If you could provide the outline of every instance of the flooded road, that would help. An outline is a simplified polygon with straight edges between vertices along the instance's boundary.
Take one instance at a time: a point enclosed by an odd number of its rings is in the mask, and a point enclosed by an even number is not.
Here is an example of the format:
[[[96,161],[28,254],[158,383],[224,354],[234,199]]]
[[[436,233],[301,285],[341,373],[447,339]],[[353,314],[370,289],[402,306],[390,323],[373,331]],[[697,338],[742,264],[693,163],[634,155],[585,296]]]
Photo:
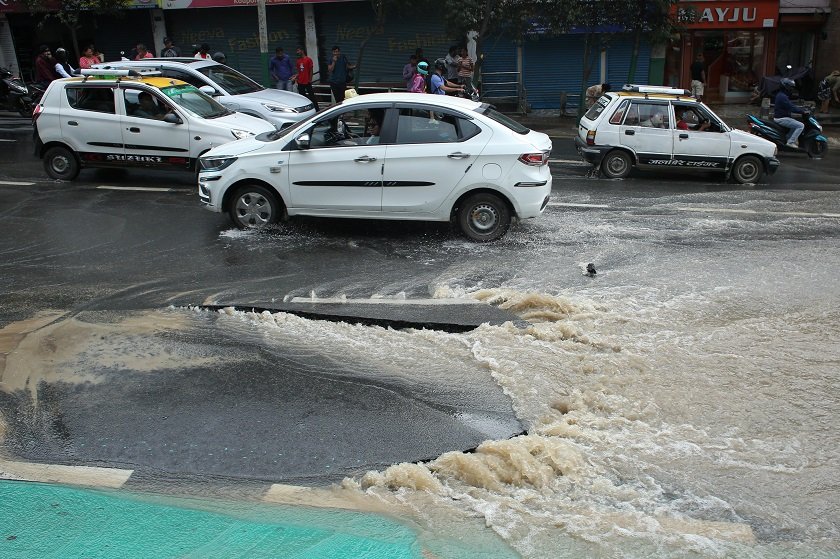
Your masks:
[[[21,390],[32,373],[57,386],[65,373],[75,379],[75,409],[61,410],[69,418],[95,413],[97,387],[128,369],[140,375],[145,364],[161,383],[197,370],[226,372],[246,380],[248,362],[336,363],[358,376],[412,388],[404,397],[432,404],[428,421],[442,432],[465,427],[484,440],[473,453],[457,447],[426,458],[416,456],[341,475],[341,481],[303,493],[277,493],[269,500],[291,504],[348,503],[356,508],[383,511],[421,526],[464,526],[466,540],[483,525],[523,557],[642,556],[713,557],[836,557],[840,549],[840,429],[834,419],[840,406],[840,280],[840,202],[832,192],[750,190],[732,186],[565,179],[543,219],[517,225],[503,241],[488,246],[468,244],[436,226],[305,221],[271,234],[240,233],[173,194],[139,194],[131,199],[139,210],[155,209],[148,222],[104,216],[102,208],[115,208],[126,193],[74,192],[88,216],[81,238],[56,249],[57,227],[48,225],[28,240],[31,252],[5,247],[4,278],[14,268],[18,281],[4,280],[4,305],[16,302],[4,322],[11,339],[15,325],[70,313],[79,324],[60,336],[44,336],[26,353],[5,356],[4,393]],[[458,299],[494,305],[529,323],[486,324],[467,332],[371,327],[307,319],[283,313],[210,312],[183,305],[294,299]],[[262,479],[271,479],[270,461],[257,457],[241,461]],[[328,400],[309,412],[329,425],[354,406],[331,415]],[[67,230],[81,210],[52,207],[50,213]],[[509,438],[514,428],[500,429],[505,405],[527,433]],[[381,448],[373,432],[361,436],[372,444],[347,448],[369,458]],[[279,402],[277,394],[258,389],[239,393],[270,406]],[[415,436],[428,428],[401,424],[398,413],[381,421]],[[483,412],[456,414],[450,410],[478,397]],[[214,424],[221,437],[235,438],[246,428]],[[35,218],[17,210],[10,221],[24,228]],[[274,434],[266,429],[254,437],[270,448]],[[311,456],[301,460],[301,471],[322,460]],[[506,397],[499,400],[486,382],[500,389]],[[593,277],[585,273],[588,262],[598,271]],[[162,461],[166,472],[179,466]],[[206,399],[213,390],[193,394]]]

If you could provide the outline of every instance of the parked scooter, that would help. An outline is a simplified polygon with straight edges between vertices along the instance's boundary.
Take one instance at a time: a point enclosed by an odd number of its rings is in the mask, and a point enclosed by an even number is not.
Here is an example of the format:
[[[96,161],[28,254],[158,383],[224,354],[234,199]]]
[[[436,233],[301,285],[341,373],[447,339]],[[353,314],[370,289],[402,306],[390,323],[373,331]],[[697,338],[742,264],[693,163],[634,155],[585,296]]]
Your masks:
[[[21,116],[28,117],[32,116],[33,103],[26,85],[20,78],[16,77],[6,68],[0,66],[0,109],[18,112]]]
[[[747,114],[748,123],[750,128],[750,132],[775,143],[781,151],[798,152],[805,151],[810,157],[819,159],[826,155],[828,148],[828,143],[826,137],[822,135],[822,127],[811,113],[803,113],[802,119],[805,127],[798,140],[798,148],[786,146],[786,138],[791,130],[778,124],[772,119],[763,119],[751,114]]]

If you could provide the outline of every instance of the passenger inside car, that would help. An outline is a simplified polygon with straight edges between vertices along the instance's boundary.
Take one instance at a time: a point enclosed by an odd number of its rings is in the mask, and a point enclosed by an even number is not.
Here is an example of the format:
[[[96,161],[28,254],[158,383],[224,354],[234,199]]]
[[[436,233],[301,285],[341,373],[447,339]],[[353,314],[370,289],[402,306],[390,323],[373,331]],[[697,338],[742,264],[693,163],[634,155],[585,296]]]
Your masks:
[[[138,95],[138,103],[133,110],[132,115],[137,117],[161,120],[165,117],[167,110],[163,107],[161,107],[151,94],[147,92],[140,92]]]

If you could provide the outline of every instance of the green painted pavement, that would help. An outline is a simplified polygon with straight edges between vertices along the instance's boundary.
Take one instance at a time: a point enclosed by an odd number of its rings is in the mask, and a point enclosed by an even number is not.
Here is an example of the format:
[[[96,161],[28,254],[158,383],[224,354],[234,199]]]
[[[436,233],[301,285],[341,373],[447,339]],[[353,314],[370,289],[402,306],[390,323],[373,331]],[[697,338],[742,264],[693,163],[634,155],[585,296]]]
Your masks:
[[[162,558],[175,557],[198,558],[266,558],[270,557],[318,559],[368,558],[372,559],[502,557],[512,555],[503,545],[489,550],[485,542],[474,549],[462,542],[446,541],[419,542],[417,533],[407,526],[385,516],[343,510],[268,505],[261,503],[237,503],[181,498],[177,499],[112,491],[103,491],[27,482],[0,481],[0,558]]]

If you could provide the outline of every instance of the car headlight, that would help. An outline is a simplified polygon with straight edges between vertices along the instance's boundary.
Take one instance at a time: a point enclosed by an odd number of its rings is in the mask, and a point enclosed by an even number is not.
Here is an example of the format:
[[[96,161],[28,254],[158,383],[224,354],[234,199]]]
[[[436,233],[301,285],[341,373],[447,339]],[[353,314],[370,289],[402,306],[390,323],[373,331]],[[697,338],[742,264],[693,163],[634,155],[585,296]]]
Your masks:
[[[236,139],[242,139],[247,138],[254,135],[254,134],[246,130],[232,129],[231,132]]]
[[[298,112],[295,108],[283,106],[275,104],[269,103],[261,103],[265,108],[272,112],[296,113]]]
[[[198,160],[202,171],[220,171],[228,167],[236,161],[237,157],[221,157],[203,157]]]

